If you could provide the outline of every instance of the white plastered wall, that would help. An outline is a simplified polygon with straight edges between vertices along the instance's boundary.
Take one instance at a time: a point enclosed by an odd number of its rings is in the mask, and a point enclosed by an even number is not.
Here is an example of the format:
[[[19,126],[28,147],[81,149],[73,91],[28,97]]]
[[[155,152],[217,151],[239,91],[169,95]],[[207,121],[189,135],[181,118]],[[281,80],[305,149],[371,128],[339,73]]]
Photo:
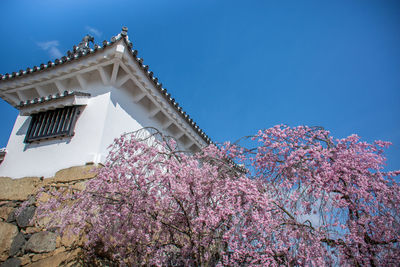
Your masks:
[[[126,90],[119,88],[99,86],[99,88],[92,88],[91,93],[95,92],[97,95],[91,97],[86,106],[81,107],[81,114],[78,116],[74,131],[76,135],[67,138],[43,140],[39,142],[29,144],[23,143],[30,121],[30,116],[18,116],[15,123],[10,139],[7,146],[7,154],[4,161],[0,166],[0,176],[16,178],[20,178],[28,176],[36,176],[51,177],[60,169],[91,163],[103,163],[108,153],[108,148],[115,138],[118,138],[121,134],[135,131],[145,127],[150,126],[161,129],[162,125],[156,122],[149,117],[146,111],[142,106],[135,102]]]
[[[23,142],[29,125],[30,120],[30,116],[18,116],[7,145],[7,154],[0,166],[0,176],[4,176],[14,178],[19,178],[29,176],[36,176],[51,177],[59,170],[65,168],[78,165],[83,165],[89,162],[94,162],[98,161],[102,133],[107,115],[107,107],[110,102],[110,93],[105,93],[92,97],[89,101],[87,105],[81,108],[81,113],[78,117],[74,130],[75,136],[59,139],[51,139],[27,144]]]

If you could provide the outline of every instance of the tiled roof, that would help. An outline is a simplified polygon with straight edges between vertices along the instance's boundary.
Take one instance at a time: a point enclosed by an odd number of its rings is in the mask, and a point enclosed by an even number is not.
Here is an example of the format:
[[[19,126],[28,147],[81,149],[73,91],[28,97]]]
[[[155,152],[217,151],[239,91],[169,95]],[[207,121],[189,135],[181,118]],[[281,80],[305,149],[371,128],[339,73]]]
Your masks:
[[[180,115],[198,134],[207,144],[212,144],[211,140],[204,132],[182,108],[168,92],[162,85],[152,71],[150,71],[149,66],[143,64],[143,58],[137,57],[138,51],[133,49],[133,44],[129,41],[127,33],[128,29],[127,27],[123,27],[121,33],[116,36],[112,37],[110,41],[104,40],[101,46],[95,43],[93,49],[87,47],[83,50],[81,44],[73,47],[73,51],[68,51],[67,55],[53,61],[50,61],[46,64],[43,63],[30,69],[29,66],[25,71],[21,70],[17,72],[7,73],[4,75],[0,74],[0,82],[10,80],[37,72],[46,71],[46,69],[53,68],[68,62],[70,62],[97,52],[107,47],[111,46],[121,39],[122,39],[130,50],[131,54],[144,72],[150,81],[152,81],[155,86],[161,94]]]
[[[17,107],[19,108],[32,105],[51,101],[67,97],[72,96],[89,96],[92,94],[76,91],[64,91],[62,94],[58,93],[54,95],[50,95],[46,97],[36,98],[31,100],[21,101],[19,105]]]

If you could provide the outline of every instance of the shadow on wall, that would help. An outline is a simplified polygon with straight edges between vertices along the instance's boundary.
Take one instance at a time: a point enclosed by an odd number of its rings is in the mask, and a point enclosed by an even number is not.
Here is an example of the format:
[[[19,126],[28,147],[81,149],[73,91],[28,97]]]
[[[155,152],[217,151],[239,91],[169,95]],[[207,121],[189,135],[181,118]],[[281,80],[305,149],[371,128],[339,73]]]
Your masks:
[[[164,128],[165,124],[169,119],[161,109],[146,95],[139,100],[134,102],[134,99],[138,96],[140,89],[132,82],[130,82],[120,88],[115,89],[110,91],[110,99],[112,104],[116,109],[120,108],[125,114],[138,123],[140,128],[146,128],[150,127],[155,128],[167,136],[174,137],[175,134],[180,134],[176,131],[179,131],[177,127],[171,124],[166,128]],[[135,131],[139,129],[132,129],[129,132]],[[124,133],[122,131],[119,135]],[[123,128],[129,128],[124,126]]]
[[[118,106],[130,117],[135,120],[143,127],[155,127],[154,123],[149,117],[144,107],[142,107],[139,103],[135,103],[129,93],[125,91],[121,88],[122,89],[115,89],[110,92],[110,99],[114,107]]]

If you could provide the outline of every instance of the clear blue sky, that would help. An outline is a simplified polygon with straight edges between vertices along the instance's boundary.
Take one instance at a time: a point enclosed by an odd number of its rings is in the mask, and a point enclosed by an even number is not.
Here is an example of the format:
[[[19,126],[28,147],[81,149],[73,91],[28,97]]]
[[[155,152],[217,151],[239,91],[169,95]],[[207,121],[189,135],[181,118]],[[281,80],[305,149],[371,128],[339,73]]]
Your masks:
[[[255,133],[259,128],[268,128],[276,124],[303,125],[318,125],[330,130],[334,136],[340,138],[356,133],[367,141],[379,139],[393,142],[394,146],[388,150],[388,168],[400,169],[400,1],[348,1],[183,1],[150,0],[142,1],[16,1],[6,0],[1,2],[0,15],[0,73],[16,71],[44,63],[64,53],[80,41],[86,33],[91,33],[98,43],[119,33],[122,25],[129,26],[129,35],[140,56],[174,97],[214,141],[235,140],[241,136]],[[0,146],[6,146],[17,112],[14,108],[0,100]]]

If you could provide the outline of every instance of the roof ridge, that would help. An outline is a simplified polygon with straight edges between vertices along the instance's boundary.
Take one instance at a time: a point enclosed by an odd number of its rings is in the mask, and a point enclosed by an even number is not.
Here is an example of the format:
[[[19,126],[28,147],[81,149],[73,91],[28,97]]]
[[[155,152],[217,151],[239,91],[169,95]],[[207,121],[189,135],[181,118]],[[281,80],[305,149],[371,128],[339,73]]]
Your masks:
[[[205,133],[183,109],[175,99],[171,97],[166,88],[163,88],[157,77],[155,77],[153,72],[149,70],[149,65],[143,65],[143,58],[137,57],[138,51],[133,48],[133,43],[129,41],[128,32],[128,27],[123,26],[121,31],[117,36],[113,36],[109,41],[105,40],[102,42],[102,46],[94,43],[94,39],[91,35],[86,35],[78,46],[74,45],[72,52],[68,50],[66,57],[65,55],[52,61],[48,61],[48,64],[41,63],[39,67],[35,65],[32,69],[28,67],[25,71],[21,69],[17,72],[7,73],[4,75],[0,74],[0,82],[7,80],[11,80],[15,78],[20,77],[40,71],[44,71],[50,68],[87,56],[105,48],[111,46],[123,38],[123,40],[129,49],[131,54],[137,62],[139,66],[144,72],[151,82],[152,81],[155,87],[159,92],[181,116],[207,144],[213,144],[212,140]],[[93,48],[89,48],[89,41],[94,44]]]

